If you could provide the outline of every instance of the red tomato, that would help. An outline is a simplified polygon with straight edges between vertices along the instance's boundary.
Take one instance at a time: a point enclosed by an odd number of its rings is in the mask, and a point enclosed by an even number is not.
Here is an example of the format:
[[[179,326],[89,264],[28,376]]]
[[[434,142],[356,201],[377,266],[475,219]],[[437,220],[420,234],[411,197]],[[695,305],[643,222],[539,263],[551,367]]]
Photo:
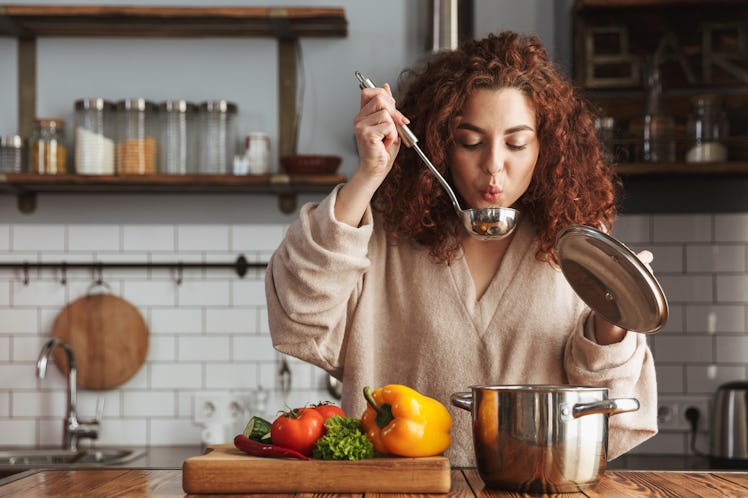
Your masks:
[[[323,417],[325,421],[329,418],[333,416],[337,416],[346,417],[345,412],[339,406],[332,404],[328,402],[324,402],[313,406],[314,409],[320,413]]]
[[[293,449],[304,455],[308,456],[312,455],[314,445],[319,438],[324,434],[324,419],[322,415],[314,409],[310,408],[298,408],[282,414],[271,424],[271,439],[273,443],[283,447]]]

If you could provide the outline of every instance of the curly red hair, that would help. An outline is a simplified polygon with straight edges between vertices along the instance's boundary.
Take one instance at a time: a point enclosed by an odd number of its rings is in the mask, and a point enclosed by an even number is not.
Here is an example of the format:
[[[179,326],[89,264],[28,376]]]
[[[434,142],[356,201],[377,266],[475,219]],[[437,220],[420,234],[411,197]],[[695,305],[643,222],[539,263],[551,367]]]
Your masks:
[[[558,232],[570,224],[584,224],[610,231],[616,213],[615,196],[617,181],[612,167],[605,162],[602,149],[595,132],[593,110],[550,60],[541,40],[537,36],[503,32],[483,39],[464,42],[457,50],[437,52],[419,67],[402,73],[399,84],[405,91],[398,100],[398,107],[411,121],[409,127],[419,139],[419,146],[449,182],[448,153],[455,144],[455,118],[473,93],[479,89],[516,88],[526,95],[535,111],[540,152],[529,187],[516,204],[521,214],[529,218],[537,229],[539,243],[536,258],[556,262],[554,247]],[[395,165],[375,196],[374,208],[383,215],[385,228],[395,240],[411,240],[426,247],[437,261],[450,263],[459,249],[459,235],[464,230],[445,192],[436,179],[424,166],[413,150],[402,146]]]

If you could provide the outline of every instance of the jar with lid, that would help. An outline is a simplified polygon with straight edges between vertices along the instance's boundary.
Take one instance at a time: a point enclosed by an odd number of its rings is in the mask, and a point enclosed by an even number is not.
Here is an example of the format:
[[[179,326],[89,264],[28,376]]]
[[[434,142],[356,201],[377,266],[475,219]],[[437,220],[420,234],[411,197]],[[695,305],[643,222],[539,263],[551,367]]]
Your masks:
[[[8,135],[4,136],[0,136],[0,173],[24,173],[26,170],[26,152],[25,154],[26,145],[25,141],[20,135]]]
[[[124,175],[132,175],[155,174],[157,170],[157,128],[156,111],[153,102],[140,98],[119,100],[115,107],[117,133],[115,159],[117,174]]]
[[[247,166],[247,172],[240,172],[234,171],[234,174],[252,174],[259,175],[269,173],[270,159],[270,142],[268,134],[263,132],[251,132],[245,138],[245,155]]]
[[[688,146],[685,160],[690,163],[703,162],[722,162],[727,160],[727,148],[726,144],[729,132],[729,126],[726,114],[723,109],[720,98],[715,95],[700,95],[692,99],[692,111],[687,120]]]
[[[67,174],[67,149],[64,138],[64,121],[60,119],[44,118],[38,118],[32,122],[32,133],[29,145],[30,151],[30,171],[38,174]]]
[[[87,98],[78,100],[74,102],[75,118],[74,161],[76,174],[93,175],[113,175],[115,171],[115,149],[114,142],[113,103],[102,98]]]
[[[234,153],[236,149],[236,122],[237,108],[236,104],[223,100],[201,102],[199,107],[200,125],[200,158],[199,173],[206,174],[229,174],[233,169]]]
[[[166,174],[189,174],[196,173],[197,155],[197,106],[193,103],[183,100],[171,100],[160,103],[158,111],[161,131],[159,171]]]

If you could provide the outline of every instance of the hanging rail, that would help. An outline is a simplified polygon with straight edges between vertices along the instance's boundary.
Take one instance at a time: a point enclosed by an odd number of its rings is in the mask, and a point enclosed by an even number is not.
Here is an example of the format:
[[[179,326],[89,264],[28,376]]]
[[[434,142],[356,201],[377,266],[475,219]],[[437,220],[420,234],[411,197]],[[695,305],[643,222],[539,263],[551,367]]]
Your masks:
[[[20,269],[26,271],[33,269],[50,269],[55,268],[64,271],[68,269],[92,269],[100,272],[107,268],[116,268],[120,269],[127,268],[173,268],[179,271],[186,269],[233,269],[239,277],[244,277],[249,269],[268,267],[266,262],[249,262],[244,255],[240,255],[235,262],[218,263],[214,262],[140,262],[107,262],[103,261],[89,262],[26,262],[0,263],[0,269]]]

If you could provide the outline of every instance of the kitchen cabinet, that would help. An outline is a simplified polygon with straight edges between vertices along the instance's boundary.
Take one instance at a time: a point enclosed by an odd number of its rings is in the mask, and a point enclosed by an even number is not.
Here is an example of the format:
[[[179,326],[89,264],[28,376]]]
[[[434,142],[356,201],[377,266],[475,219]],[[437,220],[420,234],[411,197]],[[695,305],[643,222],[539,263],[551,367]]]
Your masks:
[[[615,142],[624,146],[628,160],[617,165],[619,173],[623,176],[657,175],[703,177],[710,176],[746,177],[748,172],[748,4],[742,0],[576,0],[573,13],[574,79],[591,102],[606,116],[613,118],[620,126]],[[728,160],[711,163],[686,163],[685,158],[688,146],[686,125],[694,96],[715,93],[720,99],[730,121],[730,135],[727,140]],[[676,161],[661,163],[643,162],[639,153],[647,102],[646,80],[651,63],[659,69],[662,83],[662,100],[675,120],[676,144]]]
[[[326,37],[339,38],[347,36],[347,22],[343,8],[310,7],[174,7],[68,5],[0,5],[0,36],[9,36],[18,39],[18,119],[20,135],[30,136],[32,122],[36,115],[36,39],[43,36],[70,37],[134,37],[153,38],[176,37],[274,37],[278,43],[278,71],[279,157],[296,154],[297,41],[302,37]],[[77,194],[88,192],[240,192],[273,194],[279,197],[281,209],[285,212],[294,211],[296,193],[329,191],[334,185],[344,180],[343,175],[259,175],[255,177],[238,177],[231,175],[195,176],[179,178],[165,175],[155,175],[138,178],[128,176],[94,177],[67,175],[53,177],[8,174],[0,177],[0,191],[19,195],[19,209],[26,212],[34,211],[37,192],[73,192]]]
[[[748,212],[748,111],[748,4],[743,0],[576,0],[572,11],[573,33],[573,79],[589,101],[616,125],[610,145],[616,157],[615,167],[622,181],[620,212],[624,214]],[[687,140],[687,121],[694,97],[703,94],[717,94],[727,114],[731,129],[727,141],[727,161],[688,164],[684,157],[693,144]],[[645,81],[649,60],[658,62],[662,84],[661,100],[675,119],[675,162],[643,162],[641,156],[647,97]]]
[[[182,472],[178,469],[97,469],[29,471],[0,480],[0,496],[122,496],[163,497],[184,496],[182,488]],[[563,496],[570,498],[614,496],[639,497],[664,496],[694,497],[705,498],[731,496],[745,496],[748,491],[748,472],[720,472],[716,471],[698,472],[653,471],[607,471],[594,489],[576,493],[564,493]],[[449,496],[469,498],[480,497],[519,497],[532,495],[485,488],[476,470],[453,468],[451,472],[452,485]],[[328,497],[363,498],[363,493],[331,494],[327,493]],[[414,497],[444,497],[446,494],[409,494]],[[293,494],[277,494],[274,496],[292,498]],[[366,493],[366,496],[377,496],[377,493]]]

